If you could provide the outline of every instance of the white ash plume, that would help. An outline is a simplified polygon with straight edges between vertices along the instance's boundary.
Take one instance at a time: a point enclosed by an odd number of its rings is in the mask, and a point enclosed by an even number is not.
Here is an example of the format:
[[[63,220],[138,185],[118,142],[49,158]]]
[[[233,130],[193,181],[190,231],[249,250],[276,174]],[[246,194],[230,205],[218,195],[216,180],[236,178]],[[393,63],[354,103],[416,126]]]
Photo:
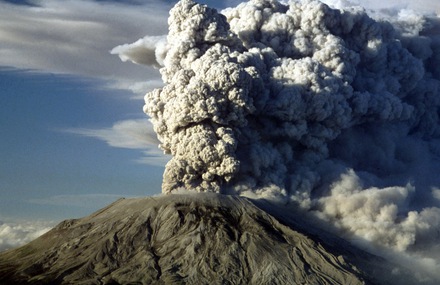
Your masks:
[[[225,11],[225,16],[217,11],[190,1],[181,1],[170,12],[166,51],[161,72],[166,86],[147,94],[145,110],[151,117],[165,152],[173,155],[164,175],[163,192],[170,192],[180,187],[195,188],[201,191],[229,191],[242,192],[269,189],[272,195],[306,201],[320,182],[320,174],[316,172],[317,165],[329,158],[329,143],[338,137],[343,130],[366,124],[410,121],[409,128],[415,124],[413,116],[415,108],[406,98],[414,90],[424,74],[422,62],[402,46],[390,24],[376,22],[360,10],[343,11],[333,10],[319,2],[291,2],[288,6],[275,1],[251,1]]]

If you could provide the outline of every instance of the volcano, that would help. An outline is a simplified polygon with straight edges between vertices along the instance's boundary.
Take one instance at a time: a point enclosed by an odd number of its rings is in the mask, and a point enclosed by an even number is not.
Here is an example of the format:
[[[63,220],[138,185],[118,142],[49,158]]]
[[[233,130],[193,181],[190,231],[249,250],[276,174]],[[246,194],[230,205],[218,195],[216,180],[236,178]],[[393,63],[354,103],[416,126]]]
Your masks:
[[[22,247],[0,253],[0,284],[392,284],[396,277],[389,273],[396,267],[375,256],[354,247],[347,242],[321,230],[314,230],[300,218],[282,217],[276,206],[267,202],[232,196],[210,193],[176,194],[145,198],[121,199],[85,218],[64,221],[41,237]],[[410,274],[399,277],[411,283]]]

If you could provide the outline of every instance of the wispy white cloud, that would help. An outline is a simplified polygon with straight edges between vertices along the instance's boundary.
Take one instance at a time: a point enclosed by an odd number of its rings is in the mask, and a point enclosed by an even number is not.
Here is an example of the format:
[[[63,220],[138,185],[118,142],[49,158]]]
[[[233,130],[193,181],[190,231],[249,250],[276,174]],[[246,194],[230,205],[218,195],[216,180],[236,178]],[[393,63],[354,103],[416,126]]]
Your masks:
[[[85,194],[63,195],[56,195],[47,197],[32,199],[31,198],[28,202],[32,204],[44,205],[59,206],[75,207],[84,208],[91,208],[96,209],[107,205],[121,198],[129,198],[134,196],[121,195],[115,194],[95,193],[97,194]]]
[[[54,0],[30,0],[22,2],[28,5],[18,5],[0,0],[0,9],[1,13],[0,22],[0,66],[5,66],[38,72],[64,74],[104,80],[103,86],[108,88],[130,90],[136,95],[132,98],[138,99],[153,88],[159,87],[160,77],[158,70],[152,67],[135,65],[128,63],[121,63],[119,57],[110,53],[114,48],[122,44],[135,42],[147,36],[161,36],[167,34],[167,20],[170,8],[178,1],[146,0],[114,1],[74,0],[58,1]],[[237,0],[217,1],[199,1],[220,7],[235,5],[241,1]],[[153,84],[142,84],[145,82],[156,82]]]
[[[120,81],[116,82],[112,85],[113,84],[108,84],[107,86],[108,88],[130,90],[134,95],[130,97],[131,99],[142,100],[144,99],[146,93],[151,91],[156,88],[160,88],[164,86],[164,84],[162,80],[158,78],[154,78],[146,80],[135,82],[136,83],[130,82],[124,82]]]
[[[110,146],[122,148],[137,149],[144,149],[151,145],[157,146],[159,142],[153,130],[151,125],[147,119],[139,119],[135,120],[118,121],[111,128],[95,129],[80,128],[67,130],[69,132],[84,136],[97,138],[107,142]]]
[[[435,199],[440,200],[440,188],[434,187],[432,187],[432,195]]]
[[[0,252],[9,249],[20,246],[31,241],[40,236],[48,231],[54,226],[54,222],[42,221],[8,222],[0,221]]]
[[[144,151],[142,156],[134,161],[143,164],[159,166],[165,166],[165,164],[169,161],[171,157],[167,155],[165,155],[161,152],[162,153],[155,154],[150,151]]]
[[[440,4],[438,0],[421,0],[417,1],[403,0],[390,0],[386,1],[374,0],[367,0],[359,1],[361,0],[356,0],[352,2],[358,3],[363,6],[369,9],[379,10],[380,9],[392,9],[396,8],[400,10],[403,9],[410,9],[424,14],[435,13],[440,13]]]
[[[365,9],[372,10],[378,12],[380,11],[385,12],[397,12],[403,10],[409,9],[422,14],[440,14],[440,2],[437,0],[421,0],[417,1],[403,0],[387,0],[389,1],[376,0],[322,0],[322,2],[339,7],[343,7],[355,5],[364,7]]]
[[[163,166],[169,159],[169,157],[165,156],[162,151],[158,148],[159,142],[150,122],[146,119],[127,120],[115,122],[112,127],[99,129],[79,128],[64,130],[67,132],[83,136],[99,139],[105,142],[110,146],[119,148],[138,149],[143,151],[143,157],[135,161],[145,164]]]
[[[131,44],[126,44],[120,45],[116,47],[111,50],[111,54],[115,54],[119,55],[120,59],[125,62],[130,61],[136,64],[141,64],[149,66],[149,65],[153,66],[160,67],[160,60],[158,60],[158,56],[156,54],[159,49],[158,47],[161,46],[163,50],[166,45],[166,36],[164,35],[162,36],[147,36]]]
[[[137,82],[160,78],[158,72],[152,68],[138,66],[131,64],[123,64],[118,57],[110,54],[111,49],[124,42],[131,42],[141,38],[146,34],[159,35],[166,33],[168,12],[170,5],[163,1],[143,1],[143,5],[125,5],[114,2],[97,2],[89,0],[69,0],[65,1],[47,0],[35,0],[30,2],[35,5],[16,5],[0,1],[0,9],[2,13],[0,20],[0,65],[23,69],[28,69],[50,73],[61,73],[109,80],[113,80],[123,87]]]

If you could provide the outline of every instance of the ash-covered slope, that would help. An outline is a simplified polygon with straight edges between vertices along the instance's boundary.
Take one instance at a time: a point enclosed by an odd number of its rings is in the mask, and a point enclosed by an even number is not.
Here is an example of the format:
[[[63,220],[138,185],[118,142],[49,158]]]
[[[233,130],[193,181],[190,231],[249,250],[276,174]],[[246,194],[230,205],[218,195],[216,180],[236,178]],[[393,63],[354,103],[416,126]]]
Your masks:
[[[195,195],[170,195],[158,197],[119,200],[107,207],[85,218],[65,221],[46,234],[23,247],[0,254],[0,284],[119,284],[348,284],[369,284],[380,283],[375,278],[388,270],[380,259],[353,248],[341,240],[334,238],[327,244],[318,238],[299,232],[280,222],[245,198],[208,193]]]

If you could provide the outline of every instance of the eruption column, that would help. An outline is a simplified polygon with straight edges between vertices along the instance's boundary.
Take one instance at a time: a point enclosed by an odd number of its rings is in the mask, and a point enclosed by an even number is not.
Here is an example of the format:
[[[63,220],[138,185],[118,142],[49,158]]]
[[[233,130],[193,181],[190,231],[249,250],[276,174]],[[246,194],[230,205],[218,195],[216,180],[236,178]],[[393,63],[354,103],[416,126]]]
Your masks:
[[[329,152],[329,146],[345,130],[369,126],[401,123],[409,133],[422,122],[412,96],[424,74],[423,63],[403,47],[391,25],[372,20],[361,10],[339,11],[315,1],[291,2],[288,6],[275,1],[252,0],[220,14],[216,10],[185,0],[178,3],[170,12],[167,44],[156,50],[159,62],[163,62],[162,77],[166,85],[147,94],[145,112],[150,116],[161,143],[161,148],[173,157],[164,170],[163,192],[168,193],[181,187],[194,190],[235,193],[253,192],[257,195],[266,195],[304,201],[310,198],[312,192],[321,182],[320,165],[325,161],[340,159]]]

